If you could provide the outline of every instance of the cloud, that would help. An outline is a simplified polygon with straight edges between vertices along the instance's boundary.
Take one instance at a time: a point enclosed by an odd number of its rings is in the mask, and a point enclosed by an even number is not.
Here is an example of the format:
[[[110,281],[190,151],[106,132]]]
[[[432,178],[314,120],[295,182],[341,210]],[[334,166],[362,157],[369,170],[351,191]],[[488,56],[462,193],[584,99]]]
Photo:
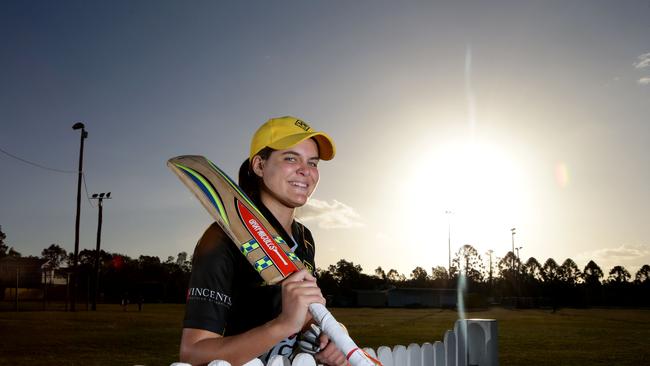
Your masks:
[[[643,85],[650,85],[650,77],[643,77],[638,80],[638,84]]]
[[[364,226],[360,219],[360,215],[351,207],[334,199],[332,203],[315,199],[310,199],[307,204],[298,210],[297,216],[301,222],[316,222],[320,228],[330,229],[335,228],[351,228]]]
[[[638,245],[633,246],[629,245],[622,245],[615,248],[606,248],[600,249],[590,252],[586,252],[579,255],[579,259],[584,260],[585,265],[588,260],[594,260],[605,271],[616,265],[620,265],[624,266],[630,271],[634,270],[635,265],[639,267],[643,264],[650,263],[650,246]]]
[[[641,55],[637,57],[638,61],[639,62],[634,63],[635,68],[640,69],[648,67],[650,67],[650,52]]]

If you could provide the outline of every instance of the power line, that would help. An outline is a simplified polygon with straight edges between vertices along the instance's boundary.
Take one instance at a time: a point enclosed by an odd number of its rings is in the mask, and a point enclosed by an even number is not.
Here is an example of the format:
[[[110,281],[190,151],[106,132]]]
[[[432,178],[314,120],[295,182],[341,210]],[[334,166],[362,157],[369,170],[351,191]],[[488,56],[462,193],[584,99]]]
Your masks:
[[[39,168],[55,172],[67,174],[74,174],[79,173],[76,171],[66,170],[62,170],[48,167],[38,164],[22,158],[12,154],[0,148],[0,151],[10,157],[20,161]],[[82,177],[87,199],[91,207],[95,207],[90,198],[87,188],[85,176],[85,173],[82,172]]]
[[[86,184],[85,173],[82,172],[82,178],[84,186],[84,191],[85,189],[87,199],[91,207],[95,208],[95,207],[90,199],[90,196],[88,192]]]
[[[17,156],[10,153],[0,148],[0,152],[1,152],[10,157],[20,161],[39,168],[55,172],[69,174],[73,174],[78,173],[77,171],[65,170],[63,170],[52,168],[35,163]]]

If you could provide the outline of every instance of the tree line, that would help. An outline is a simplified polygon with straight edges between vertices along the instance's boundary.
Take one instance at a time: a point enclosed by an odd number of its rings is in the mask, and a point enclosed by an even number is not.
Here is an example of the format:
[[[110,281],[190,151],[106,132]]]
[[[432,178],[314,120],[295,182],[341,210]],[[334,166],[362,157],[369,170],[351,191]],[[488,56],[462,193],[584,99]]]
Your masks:
[[[394,288],[437,288],[456,289],[460,278],[464,276],[467,292],[479,295],[482,303],[492,302],[522,306],[597,306],[601,305],[650,306],[650,265],[643,265],[633,276],[624,266],[616,265],[607,272],[591,259],[582,270],[570,257],[560,264],[552,258],[546,259],[543,263],[532,257],[524,262],[510,251],[500,258],[485,260],[472,245],[464,245],[455,253],[451,268],[440,266],[431,267],[430,272],[419,266],[412,270],[408,277],[394,269],[385,270],[381,267],[376,268],[373,274],[364,273],[362,267],[344,259],[324,269],[317,269],[319,285],[325,294],[334,297],[353,299],[356,290],[371,290],[382,291]],[[110,253],[100,250],[99,287],[100,301],[117,302],[126,296],[131,298],[140,297],[149,302],[184,302],[191,271],[191,259],[185,251],[163,261],[159,257],[144,255],[134,258],[118,253]],[[64,273],[72,263],[72,255],[55,243],[41,251],[41,257],[36,257],[48,262],[54,272]],[[86,282],[86,289],[92,289],[95,267],[95,250],[84,249],[79,252],[79,272],[81,287]],[[6,235],[0,230],[0,258],[7,256],[21,257],[21,253],[5,244]]]
[[[590,260],[582,270],[578,266],[572,259],[568,258],[559,264],[551,257],[542,263],[533,257],[523,262],[511,252],[500,258],[484,260],[472,245],[464,245],[455,254],[451,268],[436,266],[431,268],[430,275],[423,267],[415,267],[408,277],[393,269],[386,271],[381,267],[376,268],[373,275],[365,274],[360,266],[342,259],[325,270],[319,270],[319,284],[325,293],[337,296],[352,298],[355,290],[388,290],[392,288],[436,288],[457,289],[461,276],[465,279],[466,291],[477,295],[476,301],[486,305],[490,302],[523,307],[549,306],[554,308],[561,306],[650,306],[650,265],[644,264],[633,276],[624,266],[616,265],[606,272],[594,261]]]
[[[191,270],[191,262],[187,252],[181,252],[176,257],[170,256],[164,261],[156,256],[141,255],[135,259],[121,253],[110,253],[100,249],[99,282],[98,293],[100,302],[119,302],[123,299],[128,299],[133,302],[141,300],[148,302],[180,303],[185,301]],[[2,232],[0,226],[0,259],[8,256],[12,257],[40,259],[50,269],[46,271],[44,286],[50,300],[64,300],[67,295],[67,289],[56,280],[66,279],[73,262],[73,255],[57,244],[53,244],[42,250],[40,257],[32,256],[23,257],[21,253],[10,247],[5,243],[6,235]],[[95,279],[95,264],[96,250],[83,249],[78,254],[78,264],[79,282],[77,291],[80,301],[84,301],[94,293]],[[4,291],[0,291],[0,297]]]

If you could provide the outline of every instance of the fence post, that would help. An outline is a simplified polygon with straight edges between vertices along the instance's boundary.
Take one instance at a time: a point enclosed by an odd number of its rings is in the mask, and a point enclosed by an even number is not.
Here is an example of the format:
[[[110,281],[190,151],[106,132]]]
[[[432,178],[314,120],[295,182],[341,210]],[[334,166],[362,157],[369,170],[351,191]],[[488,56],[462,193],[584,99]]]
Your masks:
[[[387,366],[394,366],[392,352],[390,348],[386,346],[379,346],[377,350],[377,357],[382,364],[382,365]]]
[[[407,360],[406,364],[409,366],[422,366],[422,356],[420,344],[410,343],[406,350]]]
[[[445,352],[446,366],[457,366],[456,361],[456,334],[450,330],[446,330],[444,337],[444,348]]]
[[[421,349],[421,365],[424,366],[435,366],[434,351],[433,346],[430,342],[426,342],[422,344]]]
[[[408,365],[407,362],[407,351],[405,346],[401,345],[395,345],[392,350],[394,366],[403,366]]]
[[[445,366],[446,362],[445,346],[444,346],[443,342],[439,341],[436,341],[433,346],[434,366]]]
[[[497,321],[494,319],[468,319],[466,328],[468,339],[466,346],[468,361],[469,365],[492,366],[498,366],[498,334]]]

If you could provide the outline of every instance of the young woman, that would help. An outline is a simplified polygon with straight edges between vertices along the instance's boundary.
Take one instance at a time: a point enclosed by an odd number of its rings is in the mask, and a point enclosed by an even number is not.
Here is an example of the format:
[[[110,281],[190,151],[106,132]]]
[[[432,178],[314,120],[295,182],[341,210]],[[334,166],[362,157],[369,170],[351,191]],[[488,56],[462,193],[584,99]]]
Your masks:
[[[319,181],[318,165],[320,160],[331,160],[335,154],[335,146],[328,134],[314,131],[303,121],[293,117],[282,117],[269,120],[257,130],[252,139],[249,158],[242,164],[239,174],[239,183],[269,221],[302,261],[307,269],[293,274],[279,285],[267,286],[262,283],[261,278],[219,226],[215,222],[206,230],[195,249],[180,349],[181,361],[193,364],[204,364],[215,359],[225,360],[234,365],[239,365],[259,356],[265,363],[273,354],[290,355],[296,345],[297,334],[311,322],[308,304],[325,301],[313,275],[314,265],[314,243],[310,230],[294,220],[295,209],[305,204]],[[315,355],[318,362],[327,365],[347,365],[346,357],[323,335],[320,340],[320,352]]]

